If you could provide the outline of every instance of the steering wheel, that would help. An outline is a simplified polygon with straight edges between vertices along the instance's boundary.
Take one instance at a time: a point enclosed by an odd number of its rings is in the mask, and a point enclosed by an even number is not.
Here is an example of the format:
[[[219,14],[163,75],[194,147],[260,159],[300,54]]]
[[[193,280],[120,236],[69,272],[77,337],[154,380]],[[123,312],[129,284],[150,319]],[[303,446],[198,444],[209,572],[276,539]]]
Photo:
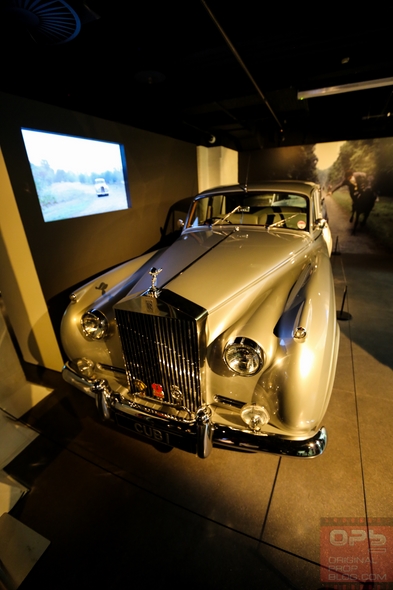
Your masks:
[[[280,220],[281,220],[280,222],[276,222],[278,225],[278,227],[286,228],[286,219],[284,214],[282,213],[281,208],[282,207],[275,207],[273,206],[272,208],[274,212],[274,214],[279,214]]]

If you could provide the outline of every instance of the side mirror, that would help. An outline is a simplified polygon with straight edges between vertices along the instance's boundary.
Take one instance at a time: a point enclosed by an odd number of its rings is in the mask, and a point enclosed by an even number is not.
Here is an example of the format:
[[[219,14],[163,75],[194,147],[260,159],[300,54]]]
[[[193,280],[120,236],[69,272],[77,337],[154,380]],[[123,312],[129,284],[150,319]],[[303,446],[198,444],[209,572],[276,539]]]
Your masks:
[[[326,227],[327,223],[326,219],[320,218],[319,218],[315,220],[313,227],[315,229],[319,229],[323,230]]]

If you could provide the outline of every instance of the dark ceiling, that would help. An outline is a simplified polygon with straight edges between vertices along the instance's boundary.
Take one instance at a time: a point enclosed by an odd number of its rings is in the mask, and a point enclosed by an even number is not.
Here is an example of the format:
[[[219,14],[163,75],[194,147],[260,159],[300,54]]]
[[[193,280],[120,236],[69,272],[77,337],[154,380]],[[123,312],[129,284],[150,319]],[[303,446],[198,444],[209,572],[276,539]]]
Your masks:
[[[122,0],[65,0],[3,0],[1,47],[3,54],[0,90],[147,129],[203,145],[224,145],[240,151],[283,145],[307,144],[335,140],[393,136],[393,86],[298,101],[297,91],[383,78],[393,76],[393,58],[390,15],[375,3],[367,6],[373,13],[346,17],[343,12],[332,14],[330,5],[314,5],[306,10],[300,3],[285,10],[282,3],[264,4],[247,0],[228,2],[221,0],[202,0],[126,2]],[[242,66],[224,37],[223,32],[241,58]],[[73,39],[62,43],[58,42],[73,35]],[[52,20],[45,26],[48,13]]]

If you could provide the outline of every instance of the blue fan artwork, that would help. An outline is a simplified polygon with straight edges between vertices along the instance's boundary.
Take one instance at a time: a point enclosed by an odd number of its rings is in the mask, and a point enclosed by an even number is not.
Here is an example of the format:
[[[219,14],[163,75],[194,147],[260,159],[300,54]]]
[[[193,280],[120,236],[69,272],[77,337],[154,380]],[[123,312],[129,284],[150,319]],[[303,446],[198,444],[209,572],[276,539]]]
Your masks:
[[[79,16],[72,7],[63,0],[10,0],[5,10],[15,18],[18,22],[26,27],[30,35],[36,43],[51,44],[60,44],[68,42],[75,38],[79,34],[81,27],[81,22]]]

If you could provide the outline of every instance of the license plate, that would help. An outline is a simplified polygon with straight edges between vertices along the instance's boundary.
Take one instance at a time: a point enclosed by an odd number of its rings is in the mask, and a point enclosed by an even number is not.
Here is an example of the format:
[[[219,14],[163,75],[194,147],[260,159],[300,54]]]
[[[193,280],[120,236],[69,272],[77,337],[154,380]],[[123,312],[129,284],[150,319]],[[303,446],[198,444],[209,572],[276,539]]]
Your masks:
[[[189,440],[189,437],[184,437],[180,434],[169,432],[152,425],[147,422],[140,422],[135,420],[130,416],[120,413],[116,413],[116,420],[119,425],[142,437],[146,438],[155,443],[167,445],[173,447],[179,448],[192,451],[186,447],[190,447],[190,443],[194,443],[194,441]]]

